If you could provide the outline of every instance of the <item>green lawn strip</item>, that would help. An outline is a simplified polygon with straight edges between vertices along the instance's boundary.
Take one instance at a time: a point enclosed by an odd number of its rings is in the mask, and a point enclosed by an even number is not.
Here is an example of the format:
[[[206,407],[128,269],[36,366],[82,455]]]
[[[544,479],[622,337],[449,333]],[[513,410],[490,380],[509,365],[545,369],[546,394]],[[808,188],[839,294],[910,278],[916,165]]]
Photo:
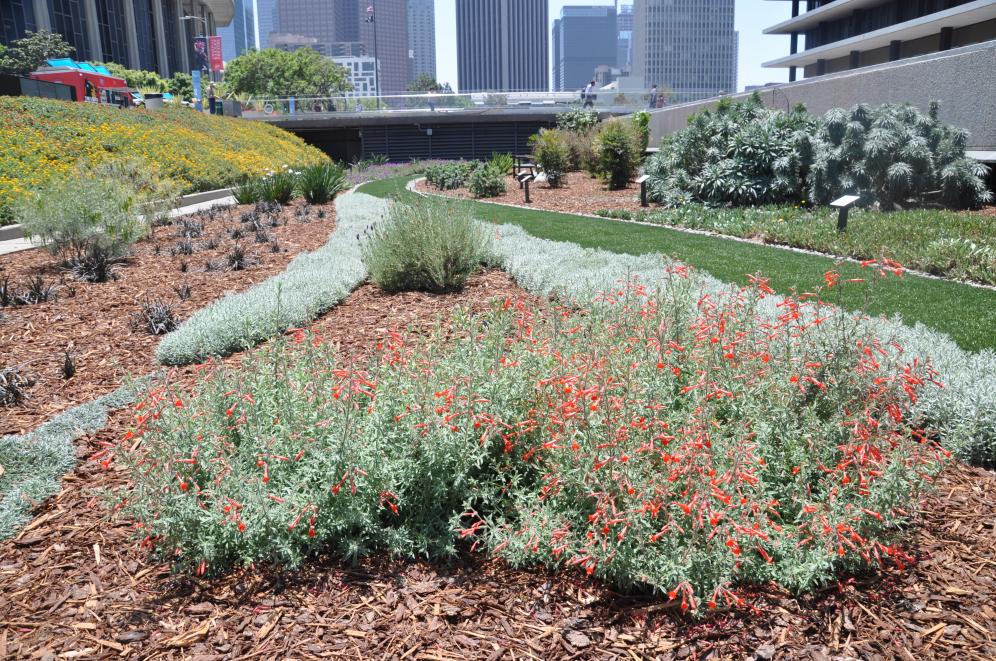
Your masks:
[[[679,259],[726,282],[745,283],[747,274],[759,273],[769,278],[771,287],[782,294],[795,289],[804,290],[822,284],[825,271],[836,269],[845,278],[871,278],[872,272],[852,263],[766,246],[689,233],[664,227],[654,227],[566,214],[461,201],[474,206],[477,217],[490,222],[517,224],[534,236],[625,254],[662,253]],[[845,286],[833,301],[849,309],[861,309],[873,314],[900,315],[908,323],[918,322],[949,335],[962,349],[974,351],[996,346],[996,291],[946,281],[907,275],[878,282],[871,294],[868,287]],[[360,191],[375,196],[405,195],[405,177],[374,182],[361,186]]]

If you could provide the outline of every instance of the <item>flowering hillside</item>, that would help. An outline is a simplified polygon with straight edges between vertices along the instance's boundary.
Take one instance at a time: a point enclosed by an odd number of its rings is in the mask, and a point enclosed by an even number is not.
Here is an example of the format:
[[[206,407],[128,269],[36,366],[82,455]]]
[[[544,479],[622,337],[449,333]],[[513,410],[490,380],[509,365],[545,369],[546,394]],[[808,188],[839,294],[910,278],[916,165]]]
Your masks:
[[[285,164],[308,164],[324,160],[325,156],[290,133],[263,123],[208,115],[185,108],[170,107],[154,112],[34,98],[0,98],[0,225],[4,217],[4,211],[15,198],[57,176],[72,172],[79,158],[97,162],[113,157],[142,157],[157,165],[162,173],[177,180],[185,191],[207,190],[228,184],[243,174],[258,174]]]

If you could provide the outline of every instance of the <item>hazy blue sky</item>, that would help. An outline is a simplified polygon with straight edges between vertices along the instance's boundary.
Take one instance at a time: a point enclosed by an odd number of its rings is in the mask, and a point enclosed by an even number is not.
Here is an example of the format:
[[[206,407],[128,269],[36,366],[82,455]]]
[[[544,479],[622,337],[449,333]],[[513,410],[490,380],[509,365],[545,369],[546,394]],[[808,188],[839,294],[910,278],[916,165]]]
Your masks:
[[[789,53],[788,36],[766,36],[761,33],[762,29],[789,18],[791,3],[766,0],[736,0],[736,28],[739,32],[739,56],[738,89],[742,90],[745,85],[787,80],[788,74],[786,69],[762,69],[761,63]],[[435,0],[436,14],[437,78],[440,82],[449,82],[457,88],[457,76],[455,16],[455,0]],[[613,0],[550,0],[550,23],[559,16],[561,8],[566,5],[614,5]]]

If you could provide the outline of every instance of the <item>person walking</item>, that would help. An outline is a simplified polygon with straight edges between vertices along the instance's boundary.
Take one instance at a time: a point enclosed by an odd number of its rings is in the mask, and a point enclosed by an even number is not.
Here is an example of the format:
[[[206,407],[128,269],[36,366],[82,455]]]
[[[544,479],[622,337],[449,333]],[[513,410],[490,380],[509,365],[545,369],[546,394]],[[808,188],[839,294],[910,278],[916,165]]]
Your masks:
[[[594,107],[594,102],[596,97],[594,92],[596,83],[596,80],[591,80],[589,84],[584,89],[582,95],[584,108],[590,107]]]
[[[657,106],[658,93],[658,89],[655,83],[650,90],[648,107],[651,109],[655,109]]]

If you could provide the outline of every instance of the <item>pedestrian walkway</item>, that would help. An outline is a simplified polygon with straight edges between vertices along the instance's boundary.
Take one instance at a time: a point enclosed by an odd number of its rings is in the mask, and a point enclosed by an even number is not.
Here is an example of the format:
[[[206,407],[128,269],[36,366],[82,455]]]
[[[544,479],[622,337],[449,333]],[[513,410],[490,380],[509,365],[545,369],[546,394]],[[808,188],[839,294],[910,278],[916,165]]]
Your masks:
[[[235,204],[235,198],[231,196],[177,208],[170,213],[171,218],[197,212],[198,211],[216,206],[224,206]],[[12,253],[39,247],[37,244],[26,238],[17,238],[4,241],[0,241],[0,255]]]

